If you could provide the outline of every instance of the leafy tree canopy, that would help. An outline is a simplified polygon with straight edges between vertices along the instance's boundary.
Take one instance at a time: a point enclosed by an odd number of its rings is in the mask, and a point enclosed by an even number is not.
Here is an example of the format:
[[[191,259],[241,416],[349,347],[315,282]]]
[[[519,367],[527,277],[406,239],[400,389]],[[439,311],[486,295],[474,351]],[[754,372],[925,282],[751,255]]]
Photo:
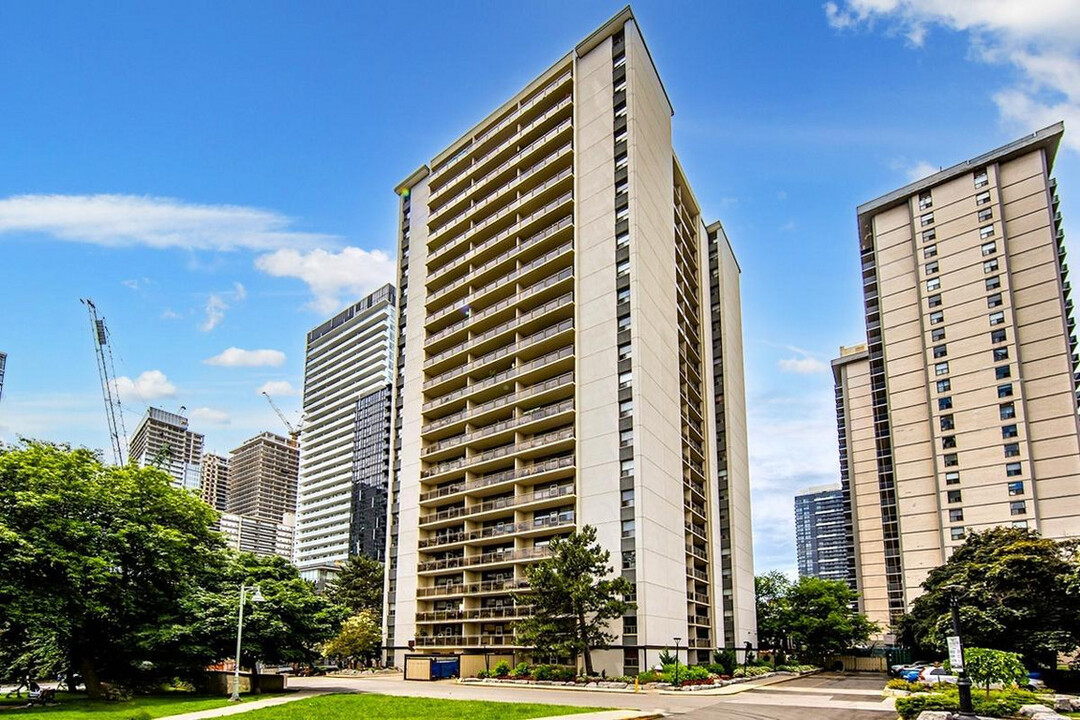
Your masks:
[[[544,654],[584,656],[586,673],[593,673],[591,649],[604,649],[615,637],[608,629],[608,624],[626,613],[633,606],[622,599],[633,591],[630,582],[621,576],[609,578],[614,569],[609,564],[610,552],[598,544],[595,527],[587,525],[565,537],[553,539],[550,544],[552,555],[526,568],[531,592],[517,597],[517,602],[533,605],[533,616],[516,623],[515,630],[520,644],[532,646]]]
[[[337,576],[327,588],[327,595],[332,601],[349,609],[354,613],[369,611],[373,613],[377,621],[381,622],[384,582],[384,564],[362,555],[352,555],[341,567]]]
[[[355,662],[369,657],[375,652],[381,642],[381,626],[379,620],[371,610],[364,610],[349,618],[345,621],[337,635],[322,645],[321,652],[328,657],[336,657]]]
[[[1027,673],[1020,654],[975,647],[964,649],[964,670],[975,684],[985,686],[987,699],[990,697],[990,684],[997,683],[1004,685],[1018,685],[1026,681]]]
[[[942,652],[952,631],[950,615],[950,588],[955,588],[960,605],[961,629],[965,644],[1020,653],[1030,667],[1054,667],[1057,653],[1073,651],[1080,643],[1080,563],[1075,542],[1060,542],[1041,538],[1034,531],[1017,528],[997,528],[970,534],[963,545],[956,549],[946,563],[932,571],[923,585],[924,592],[901,620],[898,628],[901,642],[921,650]]]
[[[788,629],[786,625],[789,614],[787,596],[791,591],[793,583],[783,572],[775,570],[755,577],[757,620],[757,630],[760,645],[776,648],[789,647],[787,640]]]

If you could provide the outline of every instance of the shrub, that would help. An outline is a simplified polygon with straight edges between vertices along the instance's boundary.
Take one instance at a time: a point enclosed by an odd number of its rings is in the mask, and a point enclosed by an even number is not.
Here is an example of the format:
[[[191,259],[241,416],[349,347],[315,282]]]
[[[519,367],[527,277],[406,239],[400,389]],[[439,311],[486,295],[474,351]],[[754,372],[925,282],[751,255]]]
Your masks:
[[[755,665],[748,665],[750,666],[736,668],[733,674],[733,677],[757,677],[770,673],[772,668]]]
[[[654,683],[660,681],[660,675],[652,670],[640,672],[637,677],[638,682],[643,684],[646,683]]]
[[[738,665],[735,652],[729,648],[724,650],[718,650],[714,652],[713,657],[715,664],[721,667],[718,674],[731,676]]]
[[[1043,700],[1036,694],[1025,690],[1008,689],[991,692],[989,699],[980,693],[974,693],[972,699],[975,712],[982,716],[1001,718],[1008,718],[1016,715],[1022,705],[1041,702]],[[922,693],[896,699],[896,709],[902,720],[914,720],[923,710],[945,710],[954,711],[959,709],[958,687],[951,685],[931,693]]]
[[[525,662],[521,662],[515,667],[511,673],[511,676],[515,678],[521,679],[530,677],[530,668],[529,664]]]
[[[491,677],[491,672],[485,669],[480,669],[476,674],[477,679],[486,679]]]
[[[552,677],[551,679],[555,681],[566,682],[574,681],[577,675],[576,668],[567,666],[554,666],[552,669]]]
[[[500,661],[494,666],[493,671],[494,676],[500,678],[504,678],[508,676],[511,670],[510,664],[506,661]]]
[[[916,692],[924,690],[924,686],[916,682],[910,682],[901,678],[895,678],[888,681],[886,685],[887,688],[897,690],[903,690],[912,692]]]
[[[553,679],[553,667],[546,665],[538,665],[534,667],[533,666],[531,674],[533,679],[540,681],[549,681]]]
[[[678,666],[678,678],[680,686],[687,681],[701,681],[710,679],[709,672],[704,666],[687,666],[680,663]],[[672,663],[664,666],[663,671],[660,676],[660,681],[674,684],[676,664]]]
[[[671,653],[667,647],[659,654],[659,660],[660,664],[664,666],[675,663],[677,659],[676,655]]]

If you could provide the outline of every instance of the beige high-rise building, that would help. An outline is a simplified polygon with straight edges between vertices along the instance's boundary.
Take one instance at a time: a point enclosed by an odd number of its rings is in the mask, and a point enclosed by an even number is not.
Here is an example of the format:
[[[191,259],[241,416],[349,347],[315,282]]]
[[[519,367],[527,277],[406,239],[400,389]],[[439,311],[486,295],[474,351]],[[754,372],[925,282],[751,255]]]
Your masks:
[[[203,501],[217,510],[223,512],[227,509],[228,489],[228,479],[229,463],[228,458],[212,453],[204,453],[201,466],[201,473],[200,496]]]
[[[1003,525],[1030,528],[1051,539],[1080,535],[1080,432],[1077,417],[1077,360],[1062,226],[1052,167],[1064,127],[1058,124],[907,186],[858,208],[868,342],[865,351],[846,352],[835,362],[842,459],[850,492],[859,584],[865,609],[873,619],[890,626],[918,595],[929,571],[943,563],[969,532]]]
[[[146,413],[138,424],[129,444],[129,460],[140,466],[155,466],[171,475],[176,486],[197,492],[200,488],[204,435],[188,430],[188,418],[156,407],[148,407]]]
[[[286,515],[295,515],[299,465],[299,448],[296,438],[286,438],[270,432],[264,432],[247,440],[231,452],[228,468],[227,512],[247,517],[281,524]]]
[[[610,628],[618,636],[610,649],[596,654],[597,669],[626,674],[656,664],[659,652],[681,642],[683,661],[708,662],[713,649],[756,641],[738,266],[720,223],[707,224],[671,146],[671,105],[630,9],[618,14],[397,188],[400,197],[399,320],[385,645],[397,664],[412,645],[419,651],[493,650],[525,656],[514,634],[514,621],[530,613],[529,603],[515,604],[514,594],[527,591],[525,566],[549,555],[548,542],[585,524],[594,526],[616,569],[633,583],[635,609]]]

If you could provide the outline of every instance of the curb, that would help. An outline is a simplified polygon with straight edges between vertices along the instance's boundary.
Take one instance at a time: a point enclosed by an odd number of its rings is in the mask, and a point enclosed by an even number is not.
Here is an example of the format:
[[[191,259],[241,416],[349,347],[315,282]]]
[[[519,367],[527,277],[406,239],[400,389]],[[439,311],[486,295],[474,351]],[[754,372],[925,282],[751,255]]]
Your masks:
[[[657,693],[661,695],[680,696],[725,696],[738,694],[756,689],[786,682],[818,674],[821,670],[801,674],[774,676],[763,679],[759,682],[749,681],[727,685],[719,688],[697,691],[673,690],[661,690]]]
[[[593,688],[570,685],[539,685],[527,683],[518,684],[514,683],[489,683],[482,680],[478,681],[466,682],[459,678],[454,684],[468,687],[506,688],[513,689],[548,690],[579,692],[593,692],[636,695],[650,694],[644,690],[636,692],[631,688]],[[644,717],[660,717],[658,716],[640,716]],[[536,720],[551,720],[540,718]]]

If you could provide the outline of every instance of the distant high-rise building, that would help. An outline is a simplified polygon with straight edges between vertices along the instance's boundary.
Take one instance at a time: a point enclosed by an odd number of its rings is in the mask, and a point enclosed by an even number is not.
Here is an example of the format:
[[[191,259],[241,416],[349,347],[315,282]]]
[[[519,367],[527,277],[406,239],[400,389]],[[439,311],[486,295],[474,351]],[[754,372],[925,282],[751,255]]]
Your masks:
[[[199,491],[204,435],[188,430],[188,419],[184,416],[150,406],[132,435],[129,447],[129,459],[139,465],[158,467],[171,475],[176,485],[186,489]]]
[[[7,356],[6,353],[0,352],[0,397],[2,397],[2,393],[3,387]]]
[[[236,550],[266,556],[275,555],[291,559],[293,551],[294,535],[294,517],[292,513],[286,513],[281,522],[272,521],[229,513],[222,513],[218,528],[225,537],[227,546]]]
[[[1080,535],[1080,431],[1077,413],[1077,352],[1056,181],[1049,176],[1064,128],[1060,123],[892,192],[857,208],[868,346],[866,353],[839,359],[851,411],[840,436],[847,439],[852,510],[862,602],[871,619],[892,625],[919,594],[929,571],[944,563],[969,532],[999,526],[1026,527],[1056,540]]]
[[[853,563],[849,564],[851,553],[851,541],[850,526],[847,519],[845,494],[839,486],[828,486],[812,487],[795,494],[794,503],[796,526],[796,544],[799,575],[847,582],[854,590],[856,586]]]
[[[200,496],[204,502],[221,512],[226,511],[229,482],[229,463],[228,458],[212,453],[204,453],[202,461]]]
[[[414,647],[445,652],[483,647],[503,653],[530,652],[515,635],[515,621],[528,613],[526,568],[549,554],[549,541],[589,524],[633,589],[634,608],[608,628],[617,636],[612,648],[592,654],[597,668],[620,675],[655,665],[661,650],[681,638],[693,663],[710,662],[714,648],[756,642],[738,263],[719,222],[707,223],[672,147],[672,108],[632,12],[626,8],[397,187],[399,198],[399,354],[395,382],[386,647],[394,663]]]
[[[299,450],[295,439],[287,438],[268,432],[264,432],[245,441],[231,452],[228,467],[227,512],[247,517],[281,523],[285,515],[295,513],[299,460]]]
[[[371,550],[382,561],[380,536],[385,530],[385,499],[389,470],[385,447],[389,441],[385,394],[392,380],[396,311],[394,286],[386,285],[307,333],[303,406],[304,422],[300,440],[300,478],[297,499],[296,538],[293,557],[304,578],[321,584],[333,575],[352,552]],[[379,522],[377,527],[366,526],[371,522]]]

